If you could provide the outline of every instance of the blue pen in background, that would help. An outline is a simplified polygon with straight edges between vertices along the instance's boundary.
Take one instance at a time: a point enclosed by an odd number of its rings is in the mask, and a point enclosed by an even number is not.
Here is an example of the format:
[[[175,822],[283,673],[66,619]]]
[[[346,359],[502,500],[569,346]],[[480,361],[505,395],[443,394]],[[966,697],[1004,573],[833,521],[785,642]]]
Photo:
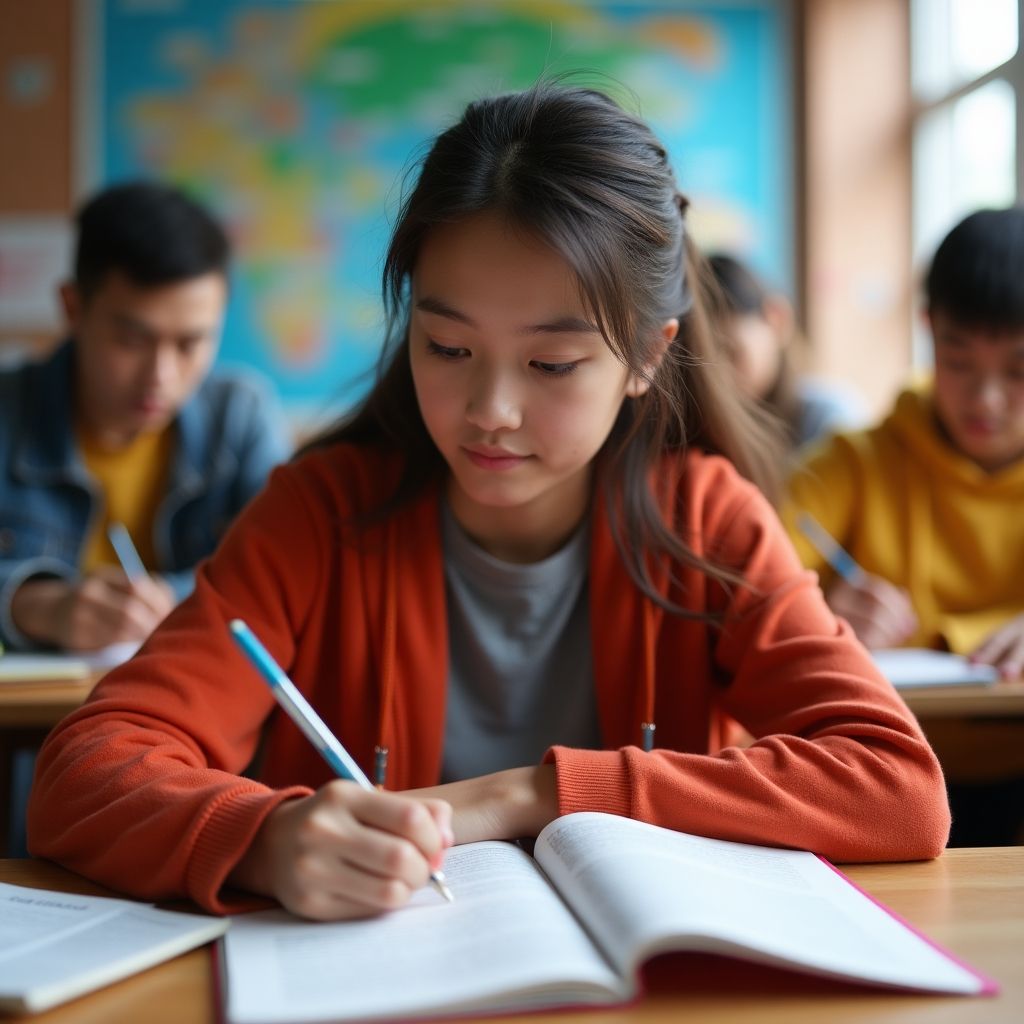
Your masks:
[[[147,570],[133,543],[126,527],[121,523],[110,523],[106,534],[130,583],[134,583],[147,575]]]
[[[812,545],[833,569],[839,575],[852,585],[860,585],[865,581],[867,573],[859,564],[813,516],[805,512],[798,517],[798,527]]]
[[[330,766],[338,777],[355,782],[363,788],[372,792],[375,788],[368,778],[247,625],[238,618],[228,624],[232,635],[239,646],[269,685],[278,703]],[[447,902],[454,902],[454,897],[441,871],[433,871],[430,876],[431,885]]]

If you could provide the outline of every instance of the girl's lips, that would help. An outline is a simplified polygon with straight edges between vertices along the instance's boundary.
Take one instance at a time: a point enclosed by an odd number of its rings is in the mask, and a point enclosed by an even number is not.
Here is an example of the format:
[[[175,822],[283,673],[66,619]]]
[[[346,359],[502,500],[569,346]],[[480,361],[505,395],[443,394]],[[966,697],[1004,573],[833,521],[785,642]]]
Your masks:
[[[502,453],[498,452],[488,453],[465,448],[467,456],[473,464],[483,469],[498,471],[512,469],[526,461],[527,456],[523,456],[510,453]]]

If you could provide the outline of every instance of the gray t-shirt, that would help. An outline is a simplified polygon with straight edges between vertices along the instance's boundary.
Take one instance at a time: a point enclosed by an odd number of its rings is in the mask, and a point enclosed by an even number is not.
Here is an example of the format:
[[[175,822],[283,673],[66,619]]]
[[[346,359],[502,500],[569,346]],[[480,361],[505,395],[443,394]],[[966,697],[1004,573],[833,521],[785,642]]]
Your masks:
[[[442,536],[445,565],[449,642],[449,672],[441,781],[447,782],[537,763],[551,744],[598,749],[600,737],[592,667],[588,597],[589,528],[586,521],[558,552],[534,564],[510,564],[488,554],[466,535],[445,503],[442,507]]]

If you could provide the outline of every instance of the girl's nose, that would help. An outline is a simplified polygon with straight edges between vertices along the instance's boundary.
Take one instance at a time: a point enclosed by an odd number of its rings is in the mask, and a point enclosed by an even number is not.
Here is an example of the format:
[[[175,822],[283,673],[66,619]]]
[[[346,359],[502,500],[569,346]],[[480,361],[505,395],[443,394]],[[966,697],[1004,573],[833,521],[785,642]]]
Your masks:
[[[513,383],[503,376],[489,372],[483,372],[476,375],[472,383],[470,393],[467,397],[466,416],[471,423],[483,432],[490,433],[517,429],[521,425],[522,417],[520,402]]]

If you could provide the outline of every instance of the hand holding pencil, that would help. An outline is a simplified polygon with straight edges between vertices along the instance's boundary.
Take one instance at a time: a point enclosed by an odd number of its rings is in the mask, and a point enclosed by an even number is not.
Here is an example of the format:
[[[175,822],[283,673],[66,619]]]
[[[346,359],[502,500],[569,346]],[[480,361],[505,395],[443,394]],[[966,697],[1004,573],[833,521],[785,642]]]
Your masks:
[[[908,592],[880,576],[867,572],[812,515],[803,512],[798,520],[798,527],[818,553],[835,570],[836,578],[825,591],[826,600],[833,612],[847,621],[863,644],[871,650],[901,646],[917,631],[918,620]]]

